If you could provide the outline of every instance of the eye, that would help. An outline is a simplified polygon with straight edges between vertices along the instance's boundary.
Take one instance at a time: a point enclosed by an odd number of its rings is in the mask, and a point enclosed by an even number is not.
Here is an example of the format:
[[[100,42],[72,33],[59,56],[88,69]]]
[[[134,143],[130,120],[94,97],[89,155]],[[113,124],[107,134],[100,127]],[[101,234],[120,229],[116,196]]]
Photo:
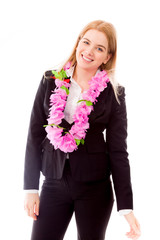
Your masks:
[[[103,52],[103,49],[100,47],[98,47],[97,50],[101,52]]]
[[[85,40],[86,41],[83,41],[84,44],[89,45],[89,42]]]

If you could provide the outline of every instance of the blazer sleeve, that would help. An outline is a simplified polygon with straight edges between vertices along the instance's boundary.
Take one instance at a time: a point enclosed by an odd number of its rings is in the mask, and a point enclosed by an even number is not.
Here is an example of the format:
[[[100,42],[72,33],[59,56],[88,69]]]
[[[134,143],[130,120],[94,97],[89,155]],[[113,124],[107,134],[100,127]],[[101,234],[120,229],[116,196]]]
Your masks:
[[[27,140],[25,157],[24,174],[24,189],[39,189],[39,181],[41,166],[41,152],[42,154],[41,144],[44,139],[46,135],[45,129],[42,125],[47,124],[46,116],[44,108],[44,102],[46,85],[46,81],[43,77],[39,85],[34,102],[32,110],[31,115]]]
[[[125,99],[125,90],[122,86],[121,88],[121,92],[119,98],[120,103],[118,103],[114,95],[114,98],[113,96],[111,115],[109,122],[106,129],[106,137],[107,151],[109,155],[110,166],[114,187],[117,203],[117,209],[118,211],[122,209],[133,209],[133,198],[131,182],[130,171],[130,167],[128,158],[127,145],[127,117]]]

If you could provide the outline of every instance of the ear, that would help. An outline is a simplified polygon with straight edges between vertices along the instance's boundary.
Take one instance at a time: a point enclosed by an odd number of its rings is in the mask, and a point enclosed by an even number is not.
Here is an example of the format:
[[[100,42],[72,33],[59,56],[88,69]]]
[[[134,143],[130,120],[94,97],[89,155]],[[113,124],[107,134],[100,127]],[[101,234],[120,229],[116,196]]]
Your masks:
[[[106,64],[112,56],[112,54],[108,54],[107,57],[103,63],[104,64]]]

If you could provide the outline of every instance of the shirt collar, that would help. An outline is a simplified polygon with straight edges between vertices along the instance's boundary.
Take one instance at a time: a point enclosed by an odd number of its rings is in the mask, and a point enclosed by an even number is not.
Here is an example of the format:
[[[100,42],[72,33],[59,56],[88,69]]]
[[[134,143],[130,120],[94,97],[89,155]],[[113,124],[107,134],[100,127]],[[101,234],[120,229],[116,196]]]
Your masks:
[[[67,76],[69,76],[72,83],[76,84],[80,89],[81,89],[77,82],[72,78],[74,77],[72,77],[74,72],[75,66],[71,67],[71,68],[66,70]]]
[[[70,79],[74,79],[72,77],[74,72],[75,66],[71,67],[71,68],[66,70],[67,76],[70,77],[72,78]],[[100,72],[100,69],[98,69],[95,75],[99,72]]]

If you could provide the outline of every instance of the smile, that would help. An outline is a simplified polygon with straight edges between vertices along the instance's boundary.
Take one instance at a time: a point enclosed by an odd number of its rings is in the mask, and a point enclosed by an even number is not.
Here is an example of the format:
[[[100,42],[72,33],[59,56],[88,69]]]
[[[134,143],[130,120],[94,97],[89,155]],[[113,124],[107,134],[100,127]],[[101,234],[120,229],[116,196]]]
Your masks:
[[[93,60],[84,56],[83,54],[82,57],[82,58],[87,61],[90,62],[94,61]]]

